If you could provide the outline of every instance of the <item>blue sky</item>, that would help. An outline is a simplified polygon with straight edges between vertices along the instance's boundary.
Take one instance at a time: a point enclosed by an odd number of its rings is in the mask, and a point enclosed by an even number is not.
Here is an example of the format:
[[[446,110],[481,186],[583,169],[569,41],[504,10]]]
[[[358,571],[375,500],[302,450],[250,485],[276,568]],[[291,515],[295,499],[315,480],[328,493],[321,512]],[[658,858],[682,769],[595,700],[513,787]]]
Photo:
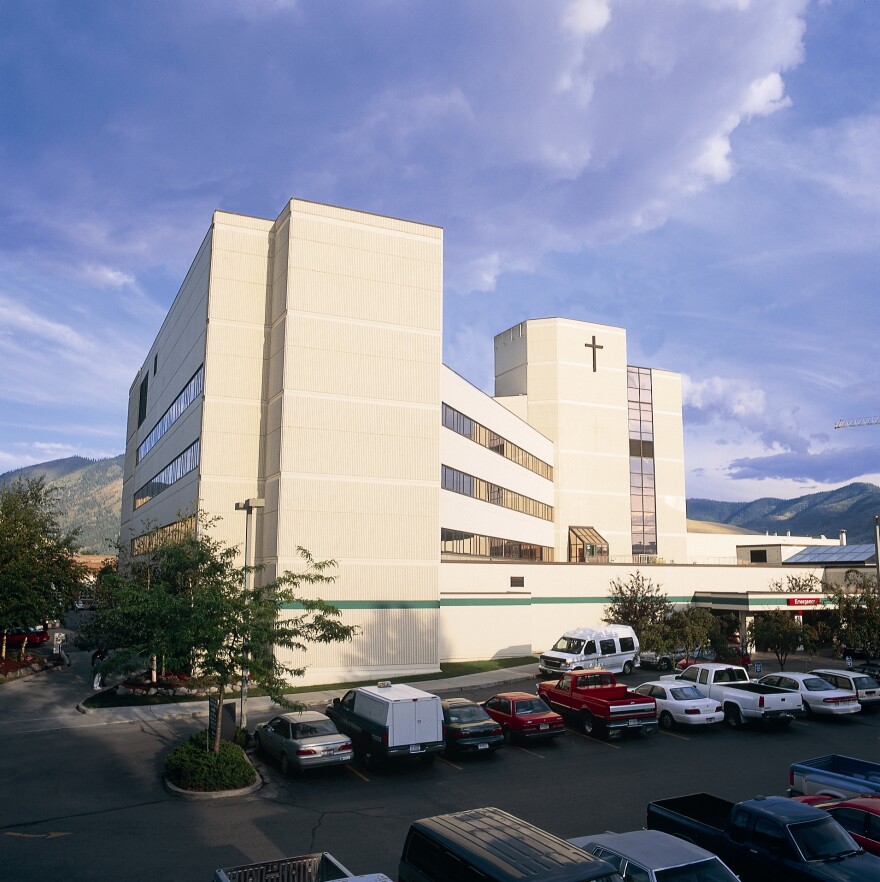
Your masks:
[[[273,219],[291,196],[437,224],[445,229],[444,361],[491,394],[493,335],[528,317],[563,316],[626,327],[630,363],[680,372],[684,378],[687,496],[739,500],[816,492],[860,479],[880,483],[880,428],[833,430],[835,419],[880,414],[877,384],[880,247],[880,3],[857,0],[497,0],[491,3],[446,0],[153,2],[0,2],[0,472],[73,454],[100,458],[124,451],[127,392],[217,208]]]

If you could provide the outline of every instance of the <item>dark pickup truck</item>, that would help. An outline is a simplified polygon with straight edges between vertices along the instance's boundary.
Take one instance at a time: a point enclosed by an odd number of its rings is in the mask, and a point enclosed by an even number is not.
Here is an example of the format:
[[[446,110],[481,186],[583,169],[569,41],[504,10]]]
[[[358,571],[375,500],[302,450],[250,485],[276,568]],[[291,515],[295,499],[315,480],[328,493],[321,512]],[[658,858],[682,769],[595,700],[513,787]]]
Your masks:
[[[865,853],[836,821],[820,809],[782,797],[759,797],[734,804],[705,792],[651,802],[647,809],[647,827],[676,835],[717,854],[744,882],[860,882],[880,879],[880,858]]]

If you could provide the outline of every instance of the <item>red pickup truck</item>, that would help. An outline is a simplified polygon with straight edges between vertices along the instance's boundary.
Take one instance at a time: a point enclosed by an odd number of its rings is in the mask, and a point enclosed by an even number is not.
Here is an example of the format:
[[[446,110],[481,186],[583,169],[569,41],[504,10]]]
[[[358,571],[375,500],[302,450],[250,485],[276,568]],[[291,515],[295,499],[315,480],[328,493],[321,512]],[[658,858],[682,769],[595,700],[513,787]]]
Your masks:
[[[610,740],[620,737],[624,731],[638,731],[645,737],[657,731],[658,725],[656,706],[653,699],[630,690],[625,685],[619,684],[610,672],[598,670],[584,670],[567,673],[555,682],[543,682],[538,685],[538,695],[555,711],[578,720],[583,731],[587,734],[602,733]]]

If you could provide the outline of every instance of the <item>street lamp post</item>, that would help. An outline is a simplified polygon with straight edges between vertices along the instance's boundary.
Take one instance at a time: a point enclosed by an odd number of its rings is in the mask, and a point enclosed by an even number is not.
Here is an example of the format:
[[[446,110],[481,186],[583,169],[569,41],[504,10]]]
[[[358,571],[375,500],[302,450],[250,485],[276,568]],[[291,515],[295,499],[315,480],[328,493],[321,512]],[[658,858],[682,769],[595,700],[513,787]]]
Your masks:
[[[265,505],[265,498],[250,498],[242,502],[235,504],[235,510],[246,512],[245,538],[245,550],[244,555],[246,568],[253,566],[254,548],[253,536],[254,522],[252,515],[255,509],[263,509]],[[246,666],[242,671],[239,728],[247,730],[247,712],[248,672]],[[243,587],[246,592],[251,588],[253,575],[249,569],[245,571]]]

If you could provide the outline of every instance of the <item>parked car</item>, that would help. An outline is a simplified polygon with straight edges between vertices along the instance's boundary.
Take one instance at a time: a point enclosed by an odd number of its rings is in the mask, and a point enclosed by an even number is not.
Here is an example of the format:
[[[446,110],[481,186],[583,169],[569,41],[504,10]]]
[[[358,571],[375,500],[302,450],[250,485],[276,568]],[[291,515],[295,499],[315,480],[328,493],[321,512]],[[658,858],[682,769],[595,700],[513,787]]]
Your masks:
[[[552,710],[537,696],[523,692],[507,692],[495,695],[482,704],[489,716],[501,726],[504,738],[509,741],[516,739],[528,740],[537,739],[548,739],[566,732],[563,717]]]
[[[257,727],[254,736],[256,748],[280,760],[283,774],[329,765],[339,765],[351,761],[353,757],[353,745],[348,737],[340,734],[332,721],[322,713],[314,711],[305,711],[282,714]]]
[[[797,801],[812,805],[827,811],[853,838],[866,851],[880,857],[880,796],[867,795],[848,799],[836,799],[821,795],[794,797]]]
[[[768,675],[759,679],[757,683],[773,686],[800,694],[807,714],[826,715],[842,715],[855,713],[862,709],[854,690],[839,688],[820,677],[807,673],[786,673]]]
[[[622,737],[624,732],[637,732],[643,736],[649,736],[658,730],[656,703],[651,698],[638,694],[623,684],[617,683],[614,673],[601,670],[573,671],[563,675],[557,682],[547,681],[538,684],[538,695],[553,709],[566,716],[587,735],[600,735],[610,740]]]
[[[751,665],[751,658],[749,653],[738,644],[729,644],[726,655],[719,658],[715,649],[710,646],[701,647],[677,661],[677,668],[682,670],[694,664],[704,662],[727,661],[728,659],[744,667]]]
[[[880,763],[874,761],[838,754],[830,754],[792,763],[789,770],[789,787],[787,792],[791,796],[804,796],[815,795],[830,799],[842,799],[853,798],[864,795],[880,795]]]
[[[325,712],[342,732],[351,738],[360,761],[367,768],[375,768],[390,760],[399,761],[418,759],[427,763],[432,762],[436,754],[444,750],[442,709],[440,697],[406,684],[393,684],[389,681],[381,681],[375,686],[361,686],[348,691],[342,698],[335,697]]]
[[[541,674],[556,676],[569,671],[597,668],[626,675],[632,672],[639,653],[640,646],[634,629],[629,625],[612,624],[600,629],[582,627],[566,631],[549,651],[541,653],[539,660],[539,670]]]
[[[641,668],[654,669],[661,671],[668,671],[686,656],[686,652],[682,646],[673,651],[641,651],[639,657],[639,665]]]
[[[7,649],[16,648],[21,647],[26,639],[29,646],[44,644],[50,640],[50,636],[48,632],[41,627],[30,627],[28,628],[18,628],[10,630],[6,635],[6,639]]]
[[[453,698],[441,701],[444,725],[445,753],[450,754],[473,752],[492,753],[505,744],[502,728],[487,712],[480,704],[464,698]]]
[[[657,706],[659,726],[670,730],[675,724],[686,725],[705,725],[722,722],[724,718],[723,708],[716,700],[704,697],[693,685],[667,681],[650,681],[636,687],[635,692],[653,698]]]
[[[880,662],[876,661],[862,663],[864,664],[854,666],[853,670],[856,672],[868,675],[880,682]]]
[[[656,830],[643,830],[620,833],[613,832],[572,838],[569,842],[606,861],[615,867],[625,882],[738,882],[737,877],[717,856],[702,848],[673,835]]]
[[[862,707],[868,709],[880,706],[880,683],[871,676],[847,670],[829,669],[819,669],[809,672],[824,679],[836,687],[856,693]]]

